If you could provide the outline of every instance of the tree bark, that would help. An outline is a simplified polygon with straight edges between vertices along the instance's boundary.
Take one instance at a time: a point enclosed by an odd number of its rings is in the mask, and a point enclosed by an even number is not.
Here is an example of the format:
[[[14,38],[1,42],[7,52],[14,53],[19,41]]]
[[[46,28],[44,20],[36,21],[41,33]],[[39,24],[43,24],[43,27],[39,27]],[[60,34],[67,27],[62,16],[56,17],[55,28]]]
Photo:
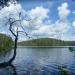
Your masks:
[[[14,52],[13,56],[10,60],[6,62],[0,63],[0,67],[4,67],[8,66],[12,63],[16,56],[17,43],[18,39],[18,31],[17,29],[17,34],[15,34],[12,30],[12,26],[11,23],[9,29],[11,32],[15,37],[14,48]]]
[[[16,56],[17,42],[18,38],[16,36],[15,41],[14,48],[14,52],[13,56],[10,60],[6,62],[0,63],[0,67],[4,67],[8,66],[12,63]]]
[[[16,55],[17,44],[18,38],[18,33],[17,31],[17,35],[15,39],[14,50],[14,54],[12,58],[7,62],[11,63],[13,63],[11,62],[15,59]]]

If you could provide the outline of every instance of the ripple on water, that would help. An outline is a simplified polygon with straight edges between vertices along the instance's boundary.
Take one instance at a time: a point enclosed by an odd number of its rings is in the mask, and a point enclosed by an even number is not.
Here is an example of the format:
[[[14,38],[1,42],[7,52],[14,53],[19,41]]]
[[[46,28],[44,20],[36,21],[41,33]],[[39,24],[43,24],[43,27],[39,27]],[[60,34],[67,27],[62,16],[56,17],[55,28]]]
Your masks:
[[[16,71],[18,75],[59,75],[59,73],[61,73],[65,71],[65,73],[69,73],[71,75],[75,75],[75,62],[74,64],[75,59],[72,54],[68,49],[64,48],[60,49],[62,48],[45,48],[47,49],[43,48],[44,49],[40,48],[39,49],[35,48],[20,48],[18,49],[17,50],[17,55],[15,60],[14,60],[13,64],[15,67],[15,71]],[[10,68],[3,68],[5,69],[1,68],[3,69],[0,68],[0,75],[13,75],[12,73],[12,69]]]

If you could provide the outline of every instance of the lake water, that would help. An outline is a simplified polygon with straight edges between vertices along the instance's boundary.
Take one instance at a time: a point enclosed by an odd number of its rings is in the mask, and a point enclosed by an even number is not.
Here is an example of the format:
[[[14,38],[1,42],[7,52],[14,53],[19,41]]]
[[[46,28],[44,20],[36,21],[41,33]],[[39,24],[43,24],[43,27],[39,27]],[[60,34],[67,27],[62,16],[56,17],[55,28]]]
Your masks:
[[[4,68],[0,68],[0,75],[75,75],[75,51],[70,51],[69,48],[65,47],[67,48],[58,48],[42,47],[37,48],[39,47],[18,47],[17,50],[17,55],[14,61],[13,62],[13,67],[7,66],[9,67]],[[10,53],[9,53],[5,59],[7,59],[7,60],[11,57],[13,53],[14,52]],[[1,55],[0,60],[1,61],[3,59]],[[9,58],[7,58],[8,56]]]

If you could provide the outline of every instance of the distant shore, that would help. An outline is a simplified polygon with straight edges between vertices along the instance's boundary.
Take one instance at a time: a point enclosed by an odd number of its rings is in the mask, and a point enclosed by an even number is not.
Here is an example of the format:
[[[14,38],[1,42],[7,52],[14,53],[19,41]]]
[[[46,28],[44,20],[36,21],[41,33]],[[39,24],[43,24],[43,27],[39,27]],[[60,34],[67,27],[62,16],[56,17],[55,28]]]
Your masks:
[[[49,48],[47,47],[52,48],[66,48],[71,47],[75,47],[75,46],[17,46],[20,47],[40,47],[38,48],[43,47]]]

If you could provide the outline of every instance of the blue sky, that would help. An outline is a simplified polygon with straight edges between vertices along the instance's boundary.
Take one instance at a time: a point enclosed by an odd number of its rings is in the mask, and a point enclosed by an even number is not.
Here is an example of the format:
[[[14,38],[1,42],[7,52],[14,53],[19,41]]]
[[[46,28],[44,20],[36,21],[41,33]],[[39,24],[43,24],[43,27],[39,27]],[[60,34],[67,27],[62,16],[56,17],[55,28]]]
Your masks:
[[[52,20],[56,21],[58,18],[57,8],[59,5],[60,7],[62,3],[66,2],[70,5],[67,7],[71,10],[75,10],[75,1],[69,0],[20,0],[21,5],[22,5],[25,10],[29,10],[34,8],[38,6],[42,6],[51,10],[50,14],[49,12],[49,16],[50,16]],[[75,15],[71,14],[70,14],[68,18],[70,19],[71,22],[74,18],[75,20]]]
[[[58,12],[57,8],[63,4],[63,3],[67,3],[68,5],[68,9],[71,11],[69,15],[67,16],[67,20],[70,22],[68,31],[66,32],[65,32],[64,36],[66,37],[71,37],[72,36],[73,38],[74,34],[72,33],[75,33],[75,30],[73,26],[72,27],[72,22],[75,21],[75,14],[72,13],[73,10],[74,12],[75,8],[75,1],[69,0],[20,0],[20,2],[24,9],[28,11],[29,10],[37,8],[35,7],[43,6],[45,8],[49,9],[50,11],[48,14],[50,20],[52,20],[52,22],[56,22],[59,18]],[[45,20],[46,20],[46,19],[45,18]],[[66,38],[65,37],[65,39],[66,39]],[[67,39],[68,39],[69,38],[67,38]]]
[[[18,12],[22,11],[23,16],[22,17],[26,15],[30,17],[30,19],[32,19],[30,23],[30,24],[29,26],[29,22],[24,19],[22,22],[22,24],[24,27],[27,33],[31,36],[35,38],[38,36],[38,37],[42,37],[55,38],[65,40],[75,40],[75,33],[74,35],[75,31],[75,1],[73,0],[20,0],[19,3],[16,4],[16,9],[14,5],[11,4],[13,3],[10,3],[10,6],[3,9],[4,10],[0,11],[4,13],[0,13],[0,15],[2,15],[7,12],[11,12],[6,15],[8,15],[12,13],[17,10]],[[21,39],[19,40],[23,40],[28,39],[23,35],[21,34],[19,38]],[[0,32],[4,33],[5,32],[9,30],[2,28],[2,30],[0,30]],[[2,19],[5,20],[5,18],[3,18],[4,16],[2,17],[1,21]],[[7,8],[10,11],[6,11]],[[3,25],[2,22],[2,20],[0,23]],[[12,8],[13,7],[13,10],[11,10]],[[20,27],[19,29],[21,30]],[[15,13],[14,14],[15,16]]]

